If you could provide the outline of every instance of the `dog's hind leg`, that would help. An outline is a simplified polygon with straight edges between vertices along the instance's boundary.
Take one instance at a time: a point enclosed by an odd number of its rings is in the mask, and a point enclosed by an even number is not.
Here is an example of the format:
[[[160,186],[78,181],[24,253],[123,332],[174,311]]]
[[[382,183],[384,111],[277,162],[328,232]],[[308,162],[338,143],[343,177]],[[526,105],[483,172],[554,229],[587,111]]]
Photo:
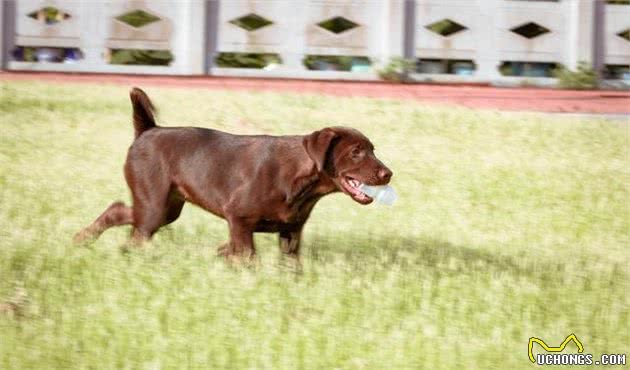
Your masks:
[[[116,226],[131,224],[133,223],[133,214],[132,209],[121,202],[114,202],[90,225],[75,235],[73,239],[76,244],[93,240],[94,240],[100,236],[105,230],[111,227]]]
[[[133,212],[134,222],[134,226],[130,243],[134,246],[140,246],[145,242],[150,240],[155,232],[164,224],[167,211],[165,206],[164,201],[155,201],[151,202],[141,201],[134,199]]]
[[[165,192],[156,191],[149,193],[142,198],[134,194],[133,215],[134,221],[134,229],[132,234],[131,243],[139,247],[143,242],[150,240],[155,232],[161,227],[169,224],[173,222],[178,218],[186,201],[173,192],[160,196]]]

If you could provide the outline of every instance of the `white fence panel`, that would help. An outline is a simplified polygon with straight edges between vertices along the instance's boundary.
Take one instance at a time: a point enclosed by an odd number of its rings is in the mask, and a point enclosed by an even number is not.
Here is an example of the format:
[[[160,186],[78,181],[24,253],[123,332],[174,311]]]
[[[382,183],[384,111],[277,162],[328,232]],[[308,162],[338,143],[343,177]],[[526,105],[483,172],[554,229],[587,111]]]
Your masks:
[[[16,16],[16,42],[18,45],[31,46],[51,46],[78,47],[80,43],[81,28],[85,25],[82,18],[80,1],[56,1],[34,0],[22,0],[17,3]],[[46,21],[45,7],[53,7],[59,10],[57,18]]]
[[[282,53],[287,51],[288,41],[291,35],[298,31],[291,20],[295,17],[296,4],[292,1],[270,1],[260,0],[258,1],[230,1],[221,3],[219,9],[219,50],[224,52],[275,53]],[[235,21],[246,16],[257,16],[272,23],[254,30],[248,30],[233,23]]]
[[[103,1],[77,0],[21,0],[16,3],[16,28],[15,47],[79,48],[83,55],[81,60],[56,63],[47,62],[9,61],[9,69],[18,70],[157,74],[190,74],[203,73],[203,56],[198,47],[203,44],[204,16],[205,2],[201,0],[184,2],[136,0],[126,1],[121,0]],[[173,56],[172,62],[167,66],[110,64],[109,58],[111,49],[169,50]],[[125,21],[124,14],[141,12],[152,17],[149,22],[135,26]],[[45,14],[49,8],[55,9],[54,13]],[[50,14],[57,14],[51,20]]]
[[[606,20],[605,27],[605,33],[606,45],[605,50],[606,54],[605,59],[606,63],[611,64],[630,65],[630,40],[622,38],[619,34],[630,29],[630,5],[607,5],[605,13]]]
[[[348,6],[348,4],[340,1],[313,1],[308,4],[308,15],[305,32],[306,36],[307,53],[311,54],[346,55],[366,55],[370,53],[369,43],[370,29],[379,23],[380,19],[373,10],[378,7],[378,3],[366,1],[354,2],[354,7]],[[338,17],[343,18],[356,24],[355,27],[340,33],[334,33],[319,26],[319,23]]]
[[[499,35],[498,42],[502,59],[509,60],[540,62],[560,62],[564,59],[568,25],[566,12],[561,2],[538,2],[516,1],[504,1],[505,5],[501,6],[497,11],[498,27],[495,31]],[[513,32],[512,30],[530,23],[543,27],[549,31],[534,37],[528,38]]]
[[[404,41],[408,45],[406,51],[427,64],[411,77],[418,80],[483,82],[512,81],[519,77],[503,76],[527,65],[530,81],[537,73],[550,66],[533,63],[555,63],[575,68],[580,61],[592,62],[596,0],[531,1],[525,0],[340,0],[33,0],[0,0],[3,11],[9,1],[15,14],[15,30],[2,29],[4,49],[15,46],[33,48],[79,48],[83,54],[83,59],[66,63],[30,62],[14,60],[5,51],[2,62],[10,69],[19,70],[166,74],[211,74],[215,75],[367,80],[377,79],[376,69],[389,61],[391,57],[402,56]],[[605,5],[605,64],[614,65],[623,75],[623,66],[630,64],[630,42],[622,33],[630,28],[630,5],[609,5]],[[174,58],[168,66],[110,64],[111,51],[119,49],[169,50]],[[223,63],[224,68],[210,67],[221,53],[269,53],[278,55],[282,63],[263,69],[227,68],[232,64]],[[368,67],[353,59],[352,72],[322,66],[330,62],[322,62],[309,71],[304,64],[305,58],[315,56],[347,56],[368,58],[372,65]],[[120,16],[141,13],[153,18],[148,22],[134,25]],[[416,20],[412,31],[404,35],[403,24],[412,17]],[[529,24],[528,35],[518,35],[514,29]],[[536,80],[545,83],[553,81],[542,78]],[[250,17],[252,23],[238,21]],[[411,16],[404,9],[415,9]],[[474,62],[474,72],[469,68],[470,62]],[[8,39],[7,32],[15,36]]]
[[[174,6],[168,2],[160,1],[152,1],[148,4],[138,1],[123,2],[115,1],[108,1],[107,6],[104,10],[107,19],[106,46],[112,49],[138,49],[161,50],[170,50],[173,36],[173,23],[169,17],[180,18],[183,7],[179,6]],[[135,27],[119,19],[123,15],[132,13],[135,12],[143,12],[158,19],[141,27]]]
[[[373,65],[384,62],[392,55],[400,55],[402,43],[402,0],[355,0],[351,1],[337,0],[275,0],[271,1],[255,0],[234,0],[227,2],[221,2],[218,20],[219,43],[217,53],[236,52],[259,53],[278,53],[283,63],[274,70],[257,70],[237,68],[212,68],[211,74],[228,75],[303,77],[327,78],[376,79],[375,70],[360,72],[318,71],[307,71],[302,61],[309,55],[346,56],[361,56],[369,58]],[[235,24],[240,18],[253,15],[272,23],[253,30],[248,30]],[[331,31],[321,26],[321,22],[336,20],[342,23],[347,29]]]
[[[416,9],[416,55],[421,58],[458,59],[473,59],[477,55],[478,41],[482,35],[483,30],[480,26],[480,14],[479,9],[473,1],[418,1]],[[445,36],[428,29],[427,27],[443,21],[451,21],[467,28],[458,32]]]

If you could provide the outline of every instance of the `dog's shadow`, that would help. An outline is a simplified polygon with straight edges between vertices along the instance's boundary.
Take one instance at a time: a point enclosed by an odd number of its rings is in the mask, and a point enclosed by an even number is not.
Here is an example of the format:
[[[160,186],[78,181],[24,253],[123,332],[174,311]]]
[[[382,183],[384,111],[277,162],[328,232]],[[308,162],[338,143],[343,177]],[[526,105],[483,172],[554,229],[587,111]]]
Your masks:
[[[494,273],[505,273],[516,276],[530,276],[539,275],[541,271],[547,271],[561,267],[561,262],[545,261],[521,258],[516,255],[509,255],[502,253],[495,253],[481,248],[456,245],[445,241],[427,238],[398,237],[392,238],[386,236],[372,235],[358,235],[346,236],[342,239],[316,235],[305,241],[303,252],[305,259],[315,262],[325,263],[340,257],[361,270],[372,264],[398,265],[403,268],[419,268],[439,274],[446,274],[469,273],[477,271],[488,271]]]
[[[507,274],[516,277],[543,279],[551,272],[567,268],[565,261],[557,261],[538,259],[533,256],[526,258],[515,253],[510,254],[490,251],[482,247],[457,245],[443,240],[421,237],[407,237],[372,234],[333,234],[319,232],[312,234],[307,234],[302,242],[301,259],[305,265],[320,266],[341,260],[356,269],[361,270],[372,268],[376,265],[397,266],[406,269],[418,269],[435,274],[463,274],[483,271],[498,274]],[[183,244],[194,250],[200,248],[214,255],[221,242],[225,242],[225,238],[214,238],[199,240],[195,237],[181,239],[181,233],[169,226],[162,229],[156,242],[130,255],[149,253],[154,261],[167,258],[173,253],[169,248],[162,248],[163,244]],[[276,248],[276,235],[263,234],[267,236],[260,240],[258,247],[260,254],[277,253],[280,258],[278,267],[290,267]],[[125,254],[137,250],[125,248],[122,244],[120,251]],[[218,255],[216,263],[223,259]],[[93,244],[87,248],[94,249]]]

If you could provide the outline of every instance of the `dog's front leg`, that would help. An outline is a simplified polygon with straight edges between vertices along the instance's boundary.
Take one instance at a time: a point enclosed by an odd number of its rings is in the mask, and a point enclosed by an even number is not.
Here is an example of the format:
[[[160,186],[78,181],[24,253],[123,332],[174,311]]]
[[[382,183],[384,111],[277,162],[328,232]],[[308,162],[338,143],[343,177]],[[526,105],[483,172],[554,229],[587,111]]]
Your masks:
[[[296,231],[281,231],[279,234],[279,240],[281,252],[286,255],[293,258],[299,258],[299,253],[301,241],[301,230]]]
[[[255,255],[255,250],[253,238],[253,234],[255,227],[255,222],[244,218],[234,217],[228,219],[228,221],[230,232],[230,238],[229,245],[225,254],[228,259],[240,258],[246,261],[250,261],[254,259]]]
[[[302,267],[300,257],[301,232],[301,228],[294,231],[281,231],[279,234],[279,244],[283,259],[285,257],[290,258],[293,262],[294,267],[300,272]]]

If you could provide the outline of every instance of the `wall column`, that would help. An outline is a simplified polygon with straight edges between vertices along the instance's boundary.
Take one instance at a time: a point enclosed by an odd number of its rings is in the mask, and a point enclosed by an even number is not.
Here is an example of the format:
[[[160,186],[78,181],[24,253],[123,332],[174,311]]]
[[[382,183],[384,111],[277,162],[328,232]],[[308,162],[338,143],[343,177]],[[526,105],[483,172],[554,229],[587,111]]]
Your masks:
[[[16,5],[15,1],[13,0],[0,1],[0,69],[6,69],[12,57],[11,53],[14,47],[16,24],[15,26]]]
[[[500,59],[500,52],[496,36],[498,27],[496,19],[496,9],[500,8],[500,3],[496,0],[477,0],[477,4],[479,11],[476,25],[479,29],[481,37],[479,38],[475,61],[476,65],[475,77],[479,80],[485,82],[491,82],[499,79],[502,77],[499,71]]]
[[[403,57],[406,59],[416,59],[415,50],[415,43],[416,21],[416,0],[404,0],[403,19],[403,46],[402,44]]]
[[[593,6],[593,22],[592,59],[592,65],[601,80],[604,71],[606,50],[605,49],[605,7],[606,5],[604,0],[595,0]]]

